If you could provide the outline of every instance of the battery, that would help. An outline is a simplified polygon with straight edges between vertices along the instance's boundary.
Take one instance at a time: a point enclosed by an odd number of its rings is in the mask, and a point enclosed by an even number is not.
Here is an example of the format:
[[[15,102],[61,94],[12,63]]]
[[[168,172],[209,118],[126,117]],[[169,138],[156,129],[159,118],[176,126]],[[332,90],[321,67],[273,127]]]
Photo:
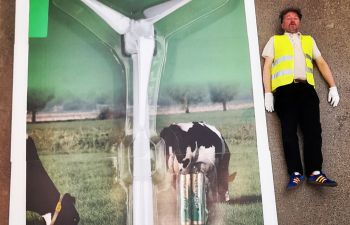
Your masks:
[[[180,174],[179,177],[179,188],[180,192],[179,199],[180,205],[179,203],[180,223],[182,225],[191,225],[190,202],[191,202],[190,196],[191,186],[191,174]]]
[[[206,203],[206,199],[204,187],[204,177],[203,173],[199,172],[198,172],[191,174],[192,176],[192,196],[190,196],[191,202],[191,216],[192,224],[195,225],[201,225],[205,224],[205,217]]]

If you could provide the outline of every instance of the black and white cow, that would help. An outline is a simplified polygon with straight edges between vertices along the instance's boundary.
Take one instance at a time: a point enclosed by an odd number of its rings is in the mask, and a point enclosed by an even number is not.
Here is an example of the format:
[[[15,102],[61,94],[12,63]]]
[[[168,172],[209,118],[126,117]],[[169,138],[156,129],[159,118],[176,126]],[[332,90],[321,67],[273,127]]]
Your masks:
[[[222,135],[214,126],[201,122],[191,122],[187,123],[181,123],[173,124],[161,130],[160,137],[165,141],[167,162],[168,168],[174,169],[175,173],[178,172],[185,173],[190,171],[193,165],[199,165],[202,171],[209,176],[209,180],[212,173],[215,175],[214,180],[216,178],[219,201],[228,201],[229,199],[228,189],[229,175],[229,169],[228,169],[230,158],[230,151]]]
[[[75,206],[75,198],[68,193],[61,195],[48,175],[43,166],[39,158],[35,144],[32,138],[28,136],[26,144],[27,177],[26,188],[27,192],[26,199],[26,211],[32,211],[44,216],[46,223],[52,225],[78,225],[80,218]]]

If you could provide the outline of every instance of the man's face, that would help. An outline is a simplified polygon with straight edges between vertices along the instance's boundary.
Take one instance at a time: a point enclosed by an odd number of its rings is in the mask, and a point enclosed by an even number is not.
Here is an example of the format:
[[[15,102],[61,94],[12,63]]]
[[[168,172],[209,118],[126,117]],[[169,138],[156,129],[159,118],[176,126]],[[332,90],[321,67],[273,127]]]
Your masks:
[[[300,24],[300,20],[298,16],[295,12],[288,12],[288,13],[284,15],[282,24],[281,25],[282,29],[287,32],[291,33],[295,33],[299,31]]]

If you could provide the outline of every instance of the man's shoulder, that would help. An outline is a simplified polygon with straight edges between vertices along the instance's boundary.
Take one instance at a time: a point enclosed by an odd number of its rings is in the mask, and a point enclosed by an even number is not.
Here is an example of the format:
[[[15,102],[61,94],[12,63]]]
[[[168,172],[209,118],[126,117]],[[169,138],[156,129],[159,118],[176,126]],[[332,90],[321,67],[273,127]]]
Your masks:
[[[305,37],[309,37],[313,38],[311,34],[300,34]]]
[[[270,38],[277,41],[280,41],[288,39],[288,36],[284,34],[277,34],[275,35],[274,35]]]
[[[282,38],[288,38],[288,35],[284,34],[276,34],[272,36],[271,39],[282,39],[280,38],[284,39]]]
[[[274,39],[285,36],[283,35],[275,34],[277,35],[273,35],[270,37],[268,42],[273,43],[274,41]]]

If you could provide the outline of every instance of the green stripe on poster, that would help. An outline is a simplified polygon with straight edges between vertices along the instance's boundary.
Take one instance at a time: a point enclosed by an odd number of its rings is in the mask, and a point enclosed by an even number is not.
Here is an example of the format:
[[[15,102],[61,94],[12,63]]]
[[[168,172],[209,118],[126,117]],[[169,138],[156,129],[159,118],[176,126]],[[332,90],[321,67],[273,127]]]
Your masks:
[[[30,0],[30,4],[29,23],[29,37],[34,38],[42,38],[47,37],[48,29],[48,18],[49,4],[49,0]]]

